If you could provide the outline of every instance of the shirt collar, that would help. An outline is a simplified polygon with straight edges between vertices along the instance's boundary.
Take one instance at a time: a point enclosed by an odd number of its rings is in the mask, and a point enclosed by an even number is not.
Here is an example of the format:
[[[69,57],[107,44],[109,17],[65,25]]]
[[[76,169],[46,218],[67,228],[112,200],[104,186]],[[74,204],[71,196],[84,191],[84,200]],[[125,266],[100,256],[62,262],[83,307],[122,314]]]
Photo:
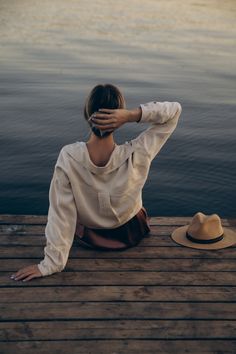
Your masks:
[[[114,170],[118,168],[128,159],[131,154],[133,150],[133,146],[128,142],[124,144],[120,145],[116,145],[112,152],[109,160],[105,166],[97,166],[91,161],[87,147],[85,142],[78,142],[71,144],[67,145],[66,151],[73,159],[80,163],[86,168],[95,174],[104,174],[109,173]]]

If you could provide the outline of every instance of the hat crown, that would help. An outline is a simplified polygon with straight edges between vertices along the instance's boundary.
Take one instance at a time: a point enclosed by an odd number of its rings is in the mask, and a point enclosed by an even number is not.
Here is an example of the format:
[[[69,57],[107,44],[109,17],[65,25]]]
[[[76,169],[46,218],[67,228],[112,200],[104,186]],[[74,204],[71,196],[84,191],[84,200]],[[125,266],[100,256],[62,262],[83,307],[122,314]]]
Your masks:
[[[200,212],[197,212],[193,217],[191,222],[188,227],[187,232],[189,235],[197,239],[202,240],[210,240],[220,236],[224,232],[221,224],[221,220],[219,216],[216,214],[206,215]]]

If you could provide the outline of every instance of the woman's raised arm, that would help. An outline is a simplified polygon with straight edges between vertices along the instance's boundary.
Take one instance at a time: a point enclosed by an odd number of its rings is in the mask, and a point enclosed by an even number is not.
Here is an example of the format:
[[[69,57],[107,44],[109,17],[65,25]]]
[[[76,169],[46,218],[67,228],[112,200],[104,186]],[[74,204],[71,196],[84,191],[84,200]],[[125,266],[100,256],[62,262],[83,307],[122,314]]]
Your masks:
[[[139,134],[136,138],[131,140],[131,142],[135,147],[136,149],[140,151],[145,158],[149,158],[150,162],[157,154],[174,131],[177,125],[180,116],[182,111],[182,108],[179,102],[171,102],[167,101],[161,102],[154,101],[139,105],[141,106],[142,112],[141,119],[139,120],[139,124],[146,123],[150,124],[148,128]]]
[[[177,123],[182,111],[182,108],[179,102],[172,102],[166,101],[162,102],[152,101],[141,105],[137,108],[132,110],[122,109],[100,109],[99,112],[94,113],[90,118],[97,128],[101,130],[113,131],[122,125],[129,122],[146,123],[152,124],[148,128],[141,133],[138,137],[132,140],[132,144],[136,145],[137,149],[139,148],[152,160],[160,150],[164,144],[176,128]]]

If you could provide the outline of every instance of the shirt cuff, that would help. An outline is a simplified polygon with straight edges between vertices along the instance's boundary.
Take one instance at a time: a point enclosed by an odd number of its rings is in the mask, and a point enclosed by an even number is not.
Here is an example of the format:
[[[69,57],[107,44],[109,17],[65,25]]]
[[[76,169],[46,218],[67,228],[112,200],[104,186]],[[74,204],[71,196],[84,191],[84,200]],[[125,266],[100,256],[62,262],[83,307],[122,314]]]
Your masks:
[[[53,274],[53,272],[50,272],[47,267],[46,267],[41,263],[37,264],[38,267],[40,272],[41,272],[41,273],[43,277],[49,275]]]
[[[148,121],[145,119],[147,115],[149,108],[148,109],[147,104],[140,104],[139,106],[141,109],[141,117],[137,123],[143,123]]]

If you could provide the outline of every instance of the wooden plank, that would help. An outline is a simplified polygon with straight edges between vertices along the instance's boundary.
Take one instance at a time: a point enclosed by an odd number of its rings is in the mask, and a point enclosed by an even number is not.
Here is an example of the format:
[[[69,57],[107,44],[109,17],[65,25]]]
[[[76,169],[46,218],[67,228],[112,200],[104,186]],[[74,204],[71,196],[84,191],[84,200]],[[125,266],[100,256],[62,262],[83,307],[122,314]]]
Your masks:
[[[47,220],[47,215],[25,215],[4,214],[0,215],[0,224],[32,224],[30,225],[37,224],[46,224]],[[182,224],[187,223],[191,220],[191,217],[165,217],[149,216],[149,220],[150,224],[168,225],[169,224],[178,225]],[[225,219],[222,220],[225,221]]]
[[[78,248],[74,247],[70,249],[70,258],[99,258],[118,258],[122,259],[129,258],[143,259],[152,258],[156,258],[160,259],[166,258],[170,259],[177,258],[201,258],[228,259],[235,259],[236,255],[236,246],[212,251],[210,250],[201,250],[184,247],[170,247],[166,246],[160,247],[134,247],[123,250],[93,250],[84,248],[78,245]],[[0,258],[43,258],[43,247],[21,246],[13,246],[1,246],[1,251]]]
[[[221,302],[231,302],[236,301],[236,287],[224,287],[210,286],[212,287],[202,286],[198,287],[194,286],[153,286],[149,285],[135,286],[126,285],[112,286],[107,285],[91,286],[83,286],[71,286],[65,287],[61,286],[57,287],[43,287],[37,288],[37,298],[42,302],[57,302],[70,300],[71,302],[78,301],[136,301],[137,299],[140,301],[172,301],[170,302],[183,301],[210,302],[220,301]],[[10,287],[6,288],[0,288],[0,301],[5,303],[30,302],[36,302],[35,293],[36,291],[34,287],[22,287],[17,289]]]
[[[40,225],[46,224],[47,220],[47,215],[21,215],[1,214],[0,217],[0,224],[42,224]],[[151,225],[182,225],[186,224],[190,222],[193,216],[149,216],[149,221]],[[236,219],[234,218],[222,218],[222,224],[226,226],[231,225],[235,225],[236,227]]]
[[[34,231],[41,230],[43,235],[45,230],[46,225],[41,225],[21,224],[7,224],[5,225],[0,225],[0,228],[1,234],[6,234],[12,235],[12,231],[15,231],[14,235],[20,234],[20,230],[24,230],[25,234],[34,235]],[[151,227],[151,234],[165,235],[169,235],[176,227],[175,225],[154,225],[152,226]],[[9,229],[9,234],[8,232]]]
[[[38,233],[32,234],[31,232],[30,234],[19,232],[21,233],[15,233],[0,233],[0,245],[10,246],[14,245],[29,246],[45,246],[46,242],[46,238],[44,234]],[[170,238],[171,232],[174,228],[167,233],[166,227],[158,227],[159,230],[155,231],[152,231],[149,235],[144,237],[141,241],[136,247],[141,247],[139,246],[146,247],[158,246],[160,247],[164,246],[175,247],[183,247],[175,242]],[[74,238],[73,246],[77,246],[77,235]],[[236,248],[236,245],[230,247],[232,248]]]
[[[46,244],[46,240],[45,236],[39,235],[35,236],[27,235],[28,236],[22,235],[0,235],[0,246],[10,246],[14,245],[19,246],[45,246]],[[139,246],[146,247],[158,246],[160,247],[164,246],[175,247],[181,247],[181,246],[172,241],[170,237],[168,236],[152,236],[148,237],[144,237],[141,241],[136,247],[141,247]],[[77,247],[77,237],[76,237],[72,246],[73,247]]]
[[[21,235],[37,236],[39,235],[44,236],[45,234],[45,225],[39,225],[21,224],[17,225],[13,224],[8,224],[4,225],[0,225],[0,236],[5,235],[12,235],[10,236]],[[172,225],[152,225],[151,227],[151,231],[149,235],[152,237],[155,236],[162,236],[160,235],[170,236],[171,234],[178,226]],[[236,231],[236,226],[231,225],[230,228]]]
[[[18,321],[29,320],[33,320],[88,319],[158,319],[196,319],[233,320],[236,316],[236,303],[229,303],[217,302],[213,303],[193,302],[189,303],[181,302],[142,302],[138,301],[132,302],[88,302],[84,301],[72,302],[47,303],[21,303],[15,303],[13,308],[7,303],[0,303],[0,317],[1,321],[18,320]]]
[[[35,246],[45,246],[46,244],[46,239],[44,235],[30,236],[32,235],[17,235],[13,234],[9,235],[1,234],[0,237],[0,246],[19,246],[17,245],[24,246],[30,246],[28,245]]]
[[[45,229],[46,225],[41,225],[21,224],[4,224],[0,224],[0,236],[5,234],[6,235],[30,235],[28,236],[38,235],[38,234],[43,236],[45,233]],[[153,225],[155,226],[151,226],[151,230],[150,235],[170,235],[172,231],[176,228],[176,226],[168,225],[167,226],[163,225]]]
[[[128,272],[116,271],[113,272],[109,271],[105,272],[95,271],[84,271],[79,272],[65,272],[55,273],[48,277],[35,278],[29,282],[17,281],[10,279],[11,272],[0,272],[0,287],[11,286],[15,287],[30,286],[66,286],[89,285],[140,285],[165,286],[169,285],[190,286],[236,286],[236,272],[160,272],[156,272],[126,271]]]
[[[46,244],[46,239],[45,235],[36,235],[14,234],[0,234],[0,247],[3,246],[39,246],[44,247]],[[136,247],[151,247],[156,246],[163,247],[161,246],[176,247],[180,247],[182,246],[174,242],[169,235],[151,235],[149,236],[145,236],[141,241]],[[78,247],[78,241],[77,243],[78,236],[75,236],[73,242],[72,247]]]
[[[232,258],[235,259],[236,255],[236,246],[232,246],[228,248],[213,251],[209,250],[201,250],[188,248],[183,246],[175,247],[164,246],[160,247],[159,246],[145,247],[141,245],[138,247],[133,247],[122,251],[95,250],[85,249],[78,244],[78,248],[75,247],[71,248],[70,257],[72,258],[76,257],[77,258],[97,258],[143,258],[145,259],[150,258],[159,258],[157,259],[166,258],[172,259],[177,258],[205,258],[224,259],[228,259]],[[22,255],[24,251],[24,247],[22,247]],[[80,252],[82,248],[86,252]],[[176,242],[172,241],[173,245]],[[34,247],[34,251],[36,254],[35,249]]]
[[[0,225],[0,235],[4,234],[15,235],[29,235],[27,234],[34,235],[44,235],[45,233],[45,225],[26,225],[22,224],[16,225],[12,224],[8,224],[6,225]]]
[[[1,343],[2,354],[16,354],[24,354],[30,351],[30,353],[45,354],[52,353],[63,354],[67,353],[74,354],[103,354],[132,354],[142,353],[155,354],[159,353],[164,354],[181,354],[185,353],[202,354],[235,354],[236,350],[236,340],[183,340],[143,340],[133,339],[113,340],[72,340],[68,341],[67,339],[63,341],[43,341],[15,342]]]
[[[69,259],[65,271],[78,271],[82,270],[93,271],[141,271],[170,272],[181,272],[189,273],[198,271],[199,272],[221,272],[223,278],[225,276],[223,272],[232,272],[236,271],[236,264],[235,259],[221,259],[220,262],[216,259],[187,258],[185,259],[171,259],[171,262],[168,258],[158,259],[145,259],[145,262],[141,259],[89,259]],[[9,263],[7,260],[1,260],[1,264],[5,261]],[[12,262],[18,260],[10,260]],[[36,263],[39,263],[36,258]],[[29,262],[33,263],[30,259]]]
[[[46,241],[46,238],[44,234],[15,234],[13,233],[9,234],[1,233],[0,236],[0,245],[44,245]],[[156,234],[152,233],[147,236],[147,235],[143,238],[141,242],[146,245],[148,245],[152,243],[160,245],[159,244],[160,242],[166,245],[175,246],[173,247],[179,246],[179,245],[172,241],[169,233],[159,232],[161,233]],[[76,244],[78,237],[79,236],[75,236],[74,239],[74,244]],[[140,243],[136,246],[139,247]]]
[[[73,259],[69,259],[63,272],[88,271],[98,272],[103,271],[138,271],[143,272],[147,271],[166,272],[183,272],[187,273],[196,272],[221,272],[223,279],[224,277],[224,272],[232,272],[232,277],[236,269],[236,264],[235,259],[221,259],[220,262],[216,259],[196,259],[172,259],[171,262],[168,258],[164,259],[145,259],[145,262],[141,259],[91,259],[87,258]],[[33,258],[23,259],[6,258],[1,260],[1,271],[8,271],[12,272],[16,271],[20,268],[33,264],[39,264],[40,259]]]
[[[44,247],[46,244],[46,240],[45,236],[29,236],[21,235],[23,236],[15,235],[10,235],[12,236],[6,235],[0,236],[0,247],[3,246],[9,246],[9,247],[14,245],[17,246],[37,246]],[[149,237],[144,237],[139,244],[135,247],[139,248],[140,247],[154,247],[156,246],[161,247],[165,246],[166,247],[182,247],[182,246],[174,242],[173,241],[169,236],[153,236]],[[72,247],[74,247],[78,249],[78,243],[76,238],[75,237]],[[236,249],[236,245],[231,247],[232,248]]]
[[[40,321],[34,322],[30,321],[24,322],[4,322],[0,323],[0,341],[5,341],[42,340],[67,340],[116,339],[171,339],[171,341],[175,339],[222,339],[235,339],[236,327],[236,321],[232,320],[221,320],[217,321],[207,320],[190,320],[186,321],[182,320],[115,320],[111,322],[102,320],[96,321],[92,320],[64,321],[58,321]]]
[[[0,225],[0,236],[5,235],[24,235],[35,236],[39,235],[44,236],[45,234],[45,225],[35,225],[23,224],[17,225],[11,224],[8,224],[4,225]],[[172,231],[177,227],[175,226],[168,225],[168,226],[163,225],[159,226],[155,225],[156,226],[151,226],[151,229],[150,236],[161,235],[170,235]]]
[[[24,215],[6,214],[1,214],[0,217],[0,224],[46,224],[47,220],[47,215]]]
[[[156,225],[162,225],[181,226],[187,224],[189,224],[192,219],[192,216],[188,217],[187,216],[183,216],[179,217],[175,216],[168,217],[152,216],[149,221],[151,226]],[[236,226],[236,219],[234,218],[221,218],[221,222],[223,226]]]
[[[0,237],[5,236],[13,237],[18,235],[23,236],[31,236],[29,237],[38,236],[44,236],[45,238],[45,226],[33,225],[0,225]],[[151,230],[148,236],[153,237],[158,236],[156,237],[165,236],[169,236],[176,227],[172,226],[168,225],[170,226],[151,226]]]

